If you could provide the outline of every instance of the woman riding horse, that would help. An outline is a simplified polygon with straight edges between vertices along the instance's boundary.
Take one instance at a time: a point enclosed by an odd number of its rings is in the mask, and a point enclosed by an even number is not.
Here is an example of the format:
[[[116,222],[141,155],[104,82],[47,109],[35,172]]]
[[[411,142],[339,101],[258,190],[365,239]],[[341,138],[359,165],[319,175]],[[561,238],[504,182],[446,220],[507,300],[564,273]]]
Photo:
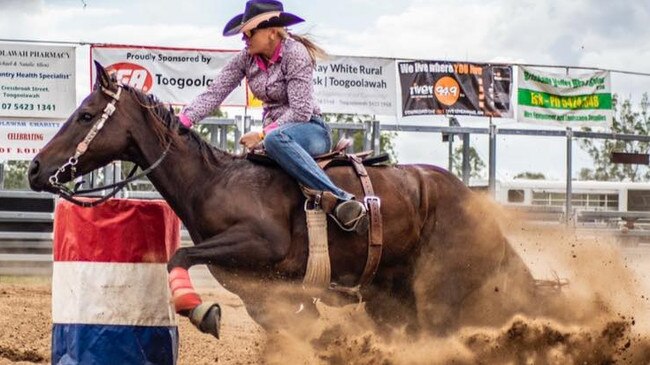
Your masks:
[[[181,219],[195,245],[179,248],[167,265],[176,311],[189,317],[202,331],[218,335],[220,306],[203,303],[191,284],[188,269],[195,265],[207,265],[213,275],[227,289],[241,297],[251,318],[268,330],[287,325],[287,321],[319,315],[310,293],[302,290],[302,280],[307,270],[309,246],[303,196],[286,164],[284,170],[255,163],[212,146],[190,129],[179,126],[179,119],[155,98],[131,87],[117,84],[98,63],[95,87],[30,164],[29,185],[36,191],[45,190],[65,196],[69,191],[62,184],[116,160],[131,161],[146,171],[148,178]],[[381,198],[383,249],[373,280],[360,286],[369,253],[367,237],[332,227],[328,228],[332,283],[344,288],[354,288],[363,296],[366,311],[377,323],[444,333],[465,324],[477,325],[502,324],[531,301],[535,304],[533,275],[503,235],[489,207],[445,169],[427,165],[368,166],[367,170],[377,197]],[[314,163],[309,153],[325,152],[329,144],[327,130],[317,117],[310,86],[312,62],[304,45],[290,37],[279,39],[283,28],[269,25],[291,24],[299,18],[284,12],[278,2],[256,0],[248,2],[246,12],[229,23],[225,33],[248,32],[249,49],[241,52],[199,100],[207,100],[208,108],[200,101],[188,106],[182,116],[196,122],[219,103],[236,81],[247,75],[256,94],[267,102],[265,145],[271,157],[297,154],[300,164]],[[334,166],[326,171],[329,180],[352,194],[339,193],[344,207],[358,205],[349,195],[363,196],[363,189],[350,166]],[[327,304],[339,299],[340,292],[324,290],[319,296]],[[251,148],[263,136],[249,134],[241,141]],[[297,305],[303,303],[305,308],[296,314]],[[294,159],[279,157],[280,164]],[[291,308],[283,318],[281,308]],[[279,305],[288,300],[293,307]]]
[[[215,148],[190,129],[179,127],[179,119],[151,95],[113,81],[102,66],[97,64],[95,88],[71,115],[58,132],[34,158],[29,168],[30,187],[37,191],[45,190],[65,196],[70,192],[61,185],[116,160],[131,161],[145,170],[150,181],[183,222],[194,244],[177,250],[168,264],[175,309],[187,316],[203,331],[218,335],[219,306],[204,303],[193,289],[187,270],[194,265],[207,265],[219,283],[242,299],[250,316],[267,330],[319,315],[309,291],[302,291],[302,282],[306,272],[309,246],[303,195],[294,179],[282,170],[260,164]],[[527,301],[541,302],[532,295],[534,281],[527,267],[503,235],[489,207],[448,171],[431,165],[399,165],[395,166],[369,166],[366,171],[381,202],[383,252],[373,280],[358,288],[368,313],[377,323],[441,332],[452,331],[462,324],[478,325],[501,324],[526,306]],[[349,288],[358,286],[368,258],[368,238],[328,225],[331,283]],[[332,181],[359,196],[364,192],[352,167],[335,166],[326,170]],[[317,294],[324,303],[333,303],[341,294],[334,290]],[[295,313],[301,302],[305,308],[299,313]]]
[[[304,186],[313,190],[332,193],[337,202],[322,206],[333,208],[334,216],[345,229],[359,228],[361,233],[365,226],[361,221],[365,216],[366,208],[353,195],[336,186],[311,157],[329,152],[331,145],[330,129],[320,117],[320,110],[314,97],[312,77],[316,59],[325,56],[325,52],[307,38],[289,33],[285,27],[302,22],[300,17],[284,11],[281,2],[272,0],[251,0],[246,3],[245,11],[228,22],[223,31],[223,36],[231,36],[241,33],[246,47],[224,67],[207,89],[186,106],[179,116],[182,124],[189,127],[211,114],[240,83],[245,76],[253,93],[264,102],[263,121],[263,130],[259,132],[251,131],[241,137],[240,143],[250,150],[262,144],[267,154],[287,172]]]

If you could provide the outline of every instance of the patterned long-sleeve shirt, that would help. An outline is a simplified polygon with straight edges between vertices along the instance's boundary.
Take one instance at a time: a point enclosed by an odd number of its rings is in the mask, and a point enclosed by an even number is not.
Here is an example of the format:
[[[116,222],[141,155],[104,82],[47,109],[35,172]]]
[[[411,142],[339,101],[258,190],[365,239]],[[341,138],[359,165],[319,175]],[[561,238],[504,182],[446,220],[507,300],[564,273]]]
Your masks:
[[[267,66],[266,70],[244,49],[229,61],[204,92],[195,97],[193,101],[184,108],[183,113],[193,123],[197,123],[214,111],[223,101],[240,83],[244,77],[248,78],[248,83],[253,94],[264,103],[263,115],[264,127],[275,122],[277,126],[290,122],[306,122],[310,120],[311,116],[320,114],[320,110],[315,100],[312,81],[313,69],[312,61],[306,47],[300,42],[288,38],[281,41],[280,57],[278,61]]]

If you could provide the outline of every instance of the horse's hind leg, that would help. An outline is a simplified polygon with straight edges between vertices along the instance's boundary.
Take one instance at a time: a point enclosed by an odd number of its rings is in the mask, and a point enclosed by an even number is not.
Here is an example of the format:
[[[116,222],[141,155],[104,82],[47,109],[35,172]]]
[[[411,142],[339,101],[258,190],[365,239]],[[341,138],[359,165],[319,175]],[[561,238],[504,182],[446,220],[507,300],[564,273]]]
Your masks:
[[[481,289],[475,292],[464,301],[463,308],[464,312],[461,316],[464,323],[483,326],[501,326],[511,319],[516,314],[537,315],[541,304],[535,292],[535,281],[527,266],[511,246],[506,242],[504,259],[492,277],[487,280]]]
[[[447,237],[448,243],[462,249],[452,249],[436,250],[430,255],[423,255],[418,265],[416,277],[414,281],[414,289],[417,300],[418,317],[423,328],[437,334],[444,334],[455,330],[464,325],[487,325],[491,326],[502,325],[514,315],[526,309],[534,289],[534,282],[527,268],[500,233],[494,234],[463,235],[461,242],[454,236]],[[474,243],[470,246],[463,246],[467,239]]]
[[[439,262],[431,262],[425,266],[420,266],[413,284],[416,302],[418,321],[421,329],[439,335],[443,335],[458,328],[461,305],[466,296],[479,285],[468,280],[462,272],[463,268],[449,270],[449,267]]]
[[[442,191],[436,212],[436,223],[431,222],[423,231],[421,250],[416,266],[414,289],[419,321],[424,329],[440,334],[455,330],[462,324],[461,319],[469,298],[481,290],[498,271],[506,256],[506,241],[492,215],[491,211],[486,206],[474,201],[474,196],[468,192],[464,194]]]
[[[416,303],[411,287],[411,282],[405,282],[400,289],[392,288],[392,290],[384,288],[375,291],[370,299],[366,303],[366,311],[373,320],[380,330],[388,332],[391,329],[405,329],[407,334],[415,334],[419,330],[419,326],[417,318]]]

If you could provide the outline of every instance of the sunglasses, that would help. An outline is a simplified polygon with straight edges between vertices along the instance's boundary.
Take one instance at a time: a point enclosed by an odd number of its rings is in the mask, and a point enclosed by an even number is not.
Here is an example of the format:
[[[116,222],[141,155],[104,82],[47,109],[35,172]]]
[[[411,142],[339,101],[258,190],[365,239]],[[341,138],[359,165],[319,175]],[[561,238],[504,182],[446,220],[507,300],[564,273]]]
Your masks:
[[[243,35],[248,39],[250,39],[260,30],[259,28],[255,28],[255,29],[248,30],[244,32],[243,31]]]

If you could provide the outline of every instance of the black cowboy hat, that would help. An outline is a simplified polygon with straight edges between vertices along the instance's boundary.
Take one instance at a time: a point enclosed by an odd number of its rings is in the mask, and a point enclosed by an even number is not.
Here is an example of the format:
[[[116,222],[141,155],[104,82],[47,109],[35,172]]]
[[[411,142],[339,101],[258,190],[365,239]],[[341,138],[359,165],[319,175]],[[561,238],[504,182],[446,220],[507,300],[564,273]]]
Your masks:
[[[251,0],[247,1],[244,13],[237,15],[226,24],[223,31],[223,36],[231,36],[246,31],[258,28],[280,27],[284,27],[299,23],[305,20],[293,14],[284,12],[282,2],[271,0]]]

